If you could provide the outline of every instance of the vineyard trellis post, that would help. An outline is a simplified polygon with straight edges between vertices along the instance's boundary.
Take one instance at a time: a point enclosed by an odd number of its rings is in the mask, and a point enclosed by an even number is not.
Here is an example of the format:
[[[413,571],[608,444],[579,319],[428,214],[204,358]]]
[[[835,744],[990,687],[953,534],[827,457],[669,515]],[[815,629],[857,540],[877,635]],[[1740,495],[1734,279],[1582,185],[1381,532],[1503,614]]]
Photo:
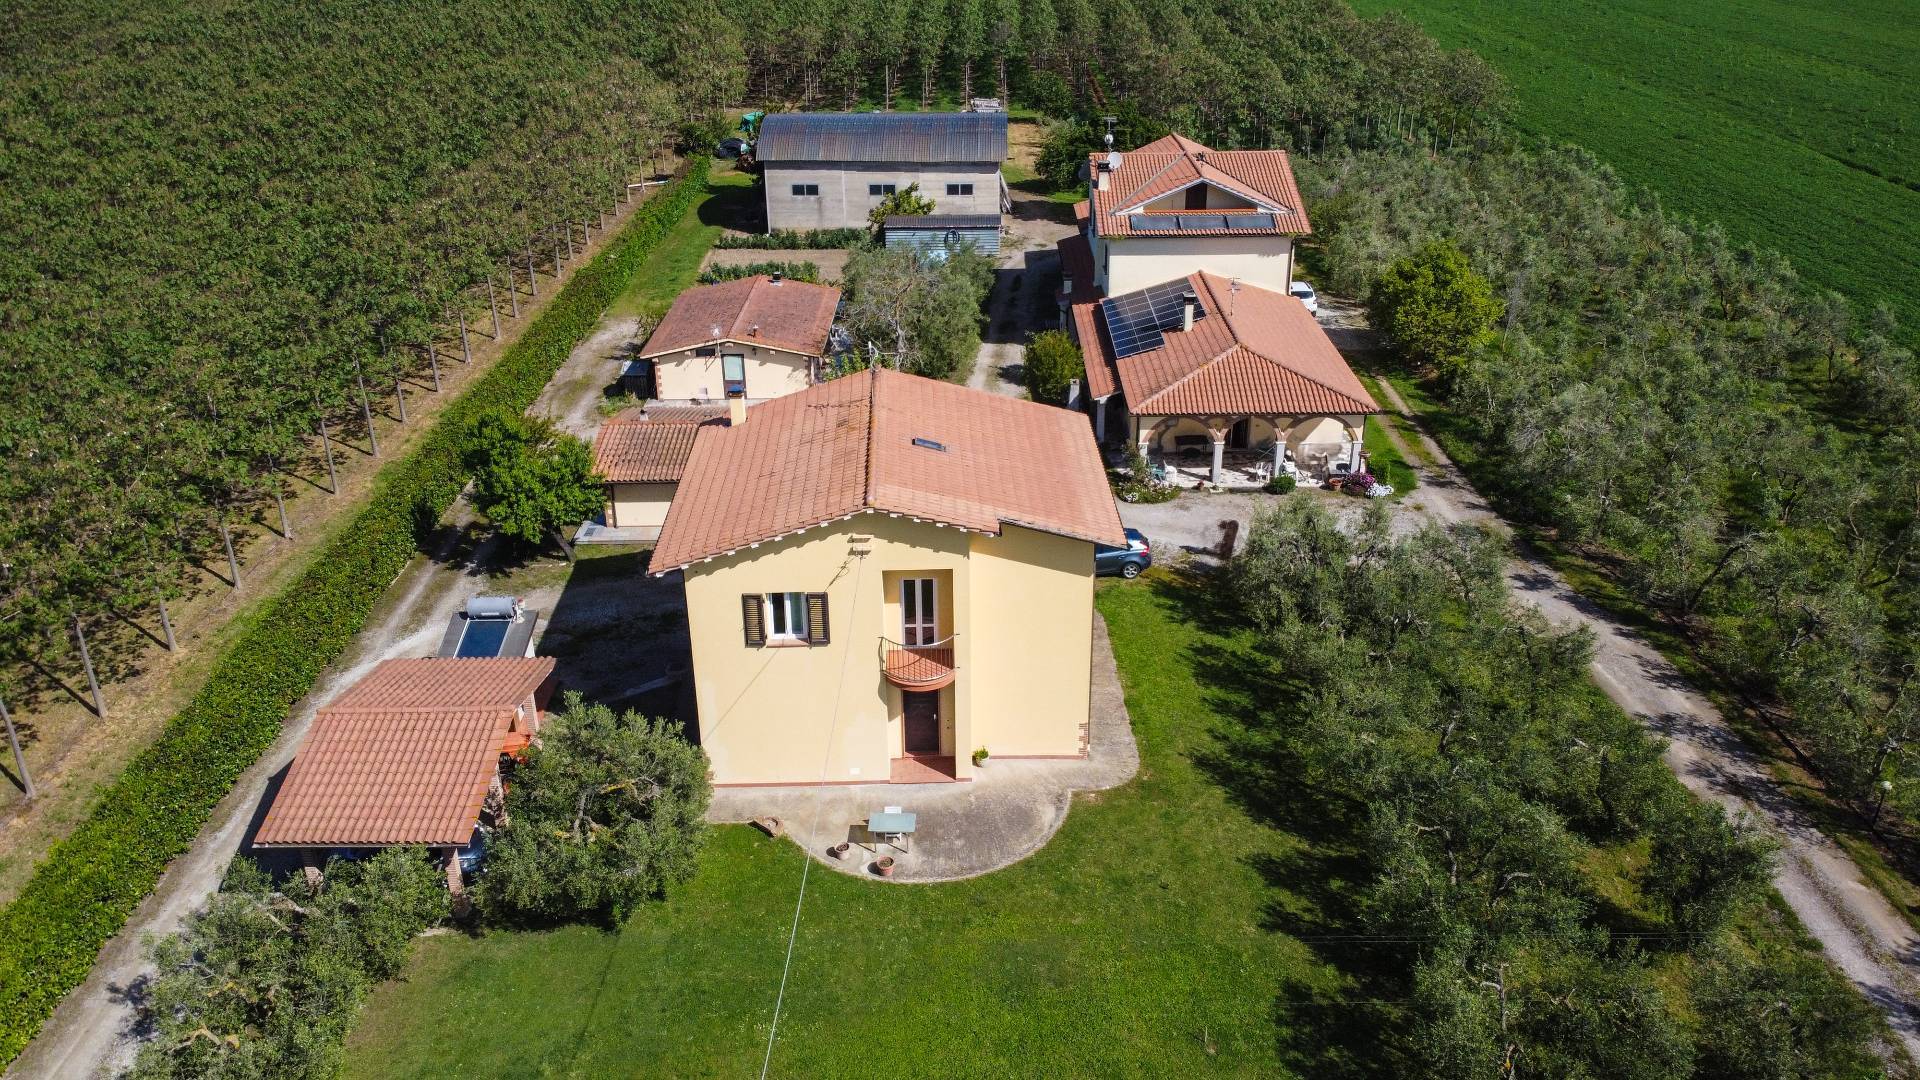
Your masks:
[[[82,620],[76,615],[74,619],[74,628],[79,650],[93,703],[93,708],[97,718],[105,719],[104,700],[91,658]]]
[[[457,309],[461,342],[463,363],[471,364],[472,358],[467,322],[465,318],[464,309]]]
[[[30,801],[35,798],[36,790],[26,764],[15,726],[3,696],[0,696],[0,722],[3,722],[17,773],[22,785],[25,799]]]
[[[529,238],[526,250],[526,255],[529,278],[529,287],[530,299],[537,299],[537,277],[534,260],[531,236]]]
[[[274,457],[271,453],[268,457],[269,469],[269,476],[281,526],[281,533],[284,538],[291,539],[293,534],[285,507],[283,496],[278,478],[275,474],[278,467]]]
[[[165,645],[168,652],[177,651],[176,641],[164,592],[157,592],[157,602]]]
[[[408,419],[406,408],[404,390],[404,380],[396,376],[395,385],[397,412],[397,420],[404,425]]]
[[[517,278],[510,259],[507,265],[508,289],[511,308],[511,317],[517,320],[520,316],[520,311],[517,292]]]
[[[439,394],[442,389],[440,374],[437,361],[437,350],[430,339],[423,347],[424,351],[429,363],[432,380],[432,388],[434,393]]]
[[[356,380],[362,401],[363,417],[368,429],[371,456],[379,457],[379,449],[370,402],[360,363],[356,356],[355,360]]]
[[[329,493],[335,495],[339,494],[339,489],[335,464],[331,450],[329,434],[324,414],[321,414],[318,421],[319,431],[322,443],[323,456],[326,461],[329,477]]]
[[[229,564],[232,588],[237,589],[241,587],[240,571],[229,525],[224,519],[220,524],[220,531],[226,556]]]
[[[499,314],[493,282],[489,271],[486,281],[489,306],[493,329],[492,335],[496,342],[500,338],[501,330]]]

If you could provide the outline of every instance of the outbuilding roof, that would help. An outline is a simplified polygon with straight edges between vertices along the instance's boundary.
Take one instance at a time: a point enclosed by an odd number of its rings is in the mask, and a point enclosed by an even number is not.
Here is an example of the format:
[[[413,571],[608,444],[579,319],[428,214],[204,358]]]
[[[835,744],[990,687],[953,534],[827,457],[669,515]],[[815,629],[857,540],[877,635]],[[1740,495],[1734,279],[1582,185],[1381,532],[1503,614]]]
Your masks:
[[[872,369],[750,407],[744,425],[702,427],[651,561],[658,574],[858,513],[877,510],[994,535],[1008,524],[1106,544],[1123,543],[1122,528],[1086,415],[884,369]]]
[[[885,218],[884,227],[888,229],[1000,229],[1002,222],[998,215],[936,215],[896,215]]]
[[[712,421],[682,422],[635,417],[614,419],[602,425],[594,440],[594,472],[606,481],[617,483],[647,483],[674,482],[680,480],[700,423]]]
[[[1285,150],[1216,151],[1176,133],[1127,153],[1111,155],[1120,165],[1108,173],[1106,190],[1094,184],[1088,213],[1101,236],[1304,235],[1312,230]],[[1147,211],[1146,205],[1162,197],[1199,184],[1210,185],[1254,204],[1246,211],[1214,209]],[[1106,152],[1089,155],[1089,167],[1097,178],[1111,157]]]
[[[641,359],[724,342],[749,343],[811,356],[824,355],[840,294],[837,288],[763,275],[691,288],[681,292],[642,348]]]
[[[1122,389],[1130,412],[1136,415],[1286,415],[1375,413],[1380,409],[1319,325],[1298,298],[1202,271],[1184,280],[1200,306],[1191,330],[1181,330],[1177,322],[1158,327],[1158,345],[1122,356],[1115,350],[1115,328],[1108,324],[1108,309],[1124,309],[1132,293],[1114,298],[1111,305],[1097,299],[1072,304],[1073,322],[1085,356],[1090,396],[1100,398]]]
[[[542,689],[554,670],[553,658],[433,658],[387,660],[318,712],[254,839],[262,847],[336,847],[397,845],[464,846],[471,839],[502,752],[523,744],[534,717],[521,718],[521,708]]]
[[[997,163],[1007,159],[1008,121],[1006,113],[850,113],[808,112],[771,114],[763,119],[755,149],[756,159],[764,165],[796,162]]]

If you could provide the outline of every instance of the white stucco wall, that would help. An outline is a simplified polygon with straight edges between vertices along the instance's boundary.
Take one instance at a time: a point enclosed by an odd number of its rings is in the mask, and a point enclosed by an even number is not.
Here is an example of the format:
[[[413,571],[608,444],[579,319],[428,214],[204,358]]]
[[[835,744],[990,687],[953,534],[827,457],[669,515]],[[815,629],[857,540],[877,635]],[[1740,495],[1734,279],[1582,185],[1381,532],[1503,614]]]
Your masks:
[[[1101,283],[1109,295],[1118,295],[1204,271],[1286,293],[1292,280],[1293,238],[1286,236],[1183,236],[1129,237],[1104,238],[1095,246],[1096,267],[1106,275]]]
[[[990,163],[945,163],[929,165],[910,163],[808,163],[804,165],[769,163],[763,168],[769,228],[803,230],[869,226],[868,214],[884,197],[869,194],[870,184],[893,184],[903,191],[911,183],[918,183],[920,193],[934,200],[936,214],[999,215],[1001,208],[998,162]],[[947,196],[947,183],[973,183],[972,196]],[[819,184],[819,196],[792,196],[793,184]]]
[[[718,401],[724,397],[722,356],[732,354],[743,355],[747,399],[754,401],[764,400],[806,389],[812,382],[814,357],[758,346],[724,342],[714,346],[714,356],[696,356],[694,350],[686,350],[653,358],[655,381],[654,398],[665,401]]]

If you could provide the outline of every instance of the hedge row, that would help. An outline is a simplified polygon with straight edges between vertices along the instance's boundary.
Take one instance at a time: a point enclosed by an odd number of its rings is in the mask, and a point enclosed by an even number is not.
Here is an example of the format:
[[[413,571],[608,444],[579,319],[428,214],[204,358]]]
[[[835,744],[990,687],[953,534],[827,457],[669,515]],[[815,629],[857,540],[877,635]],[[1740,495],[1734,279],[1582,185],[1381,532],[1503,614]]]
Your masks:
[[[717,238],[714,247],[725,249],[803,250],[808,249],[855,249],[873,246],[874,240],[868,229],[860,227],[808,230],[777,229],[764,233],[726,233]]]
[[[189,847],[217,803],[278,736],[288,712],[358,633],[374,604],[404,567],[467,482],[460,464],[463,435],[475,416],[493,408],[525,409],[634,276],[646,256],[704,190],[708,161],[700,156],[688,174],[640,208],[606,250],[574,274],[553,303],[491,369],[442,413],[416,450],[380,471],[370,502],[299,578],[267,602],[259,620],[219,656],[207,684],[105,792],[98,808],[65,840],[54,846],[14,902],[0,912],[0,1067],[14,1059],[65,994],[85,978],[102,948],[154,886],[169,861]]]

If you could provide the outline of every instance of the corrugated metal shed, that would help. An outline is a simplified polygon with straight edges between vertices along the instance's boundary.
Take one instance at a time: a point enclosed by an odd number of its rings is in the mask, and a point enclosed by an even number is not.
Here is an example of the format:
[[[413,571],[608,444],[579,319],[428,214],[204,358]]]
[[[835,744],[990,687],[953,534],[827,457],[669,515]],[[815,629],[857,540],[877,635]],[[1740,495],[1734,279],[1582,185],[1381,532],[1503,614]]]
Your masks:
[[[925,216],[892,216],[885,220],[883,233],[885,246],[891,249],[909,248],[920,251],[949,251],[968,243],[981,254],[997,256],[1000,250],[1000,218],[992,215],[929,215]]]
[[[813,113],[779,113],[765,117],[754,152],[761,163],[810,162],[896,162],[919,163],[952,162],[998,163],[1007,157],[1009,122],[1005,113]]]

